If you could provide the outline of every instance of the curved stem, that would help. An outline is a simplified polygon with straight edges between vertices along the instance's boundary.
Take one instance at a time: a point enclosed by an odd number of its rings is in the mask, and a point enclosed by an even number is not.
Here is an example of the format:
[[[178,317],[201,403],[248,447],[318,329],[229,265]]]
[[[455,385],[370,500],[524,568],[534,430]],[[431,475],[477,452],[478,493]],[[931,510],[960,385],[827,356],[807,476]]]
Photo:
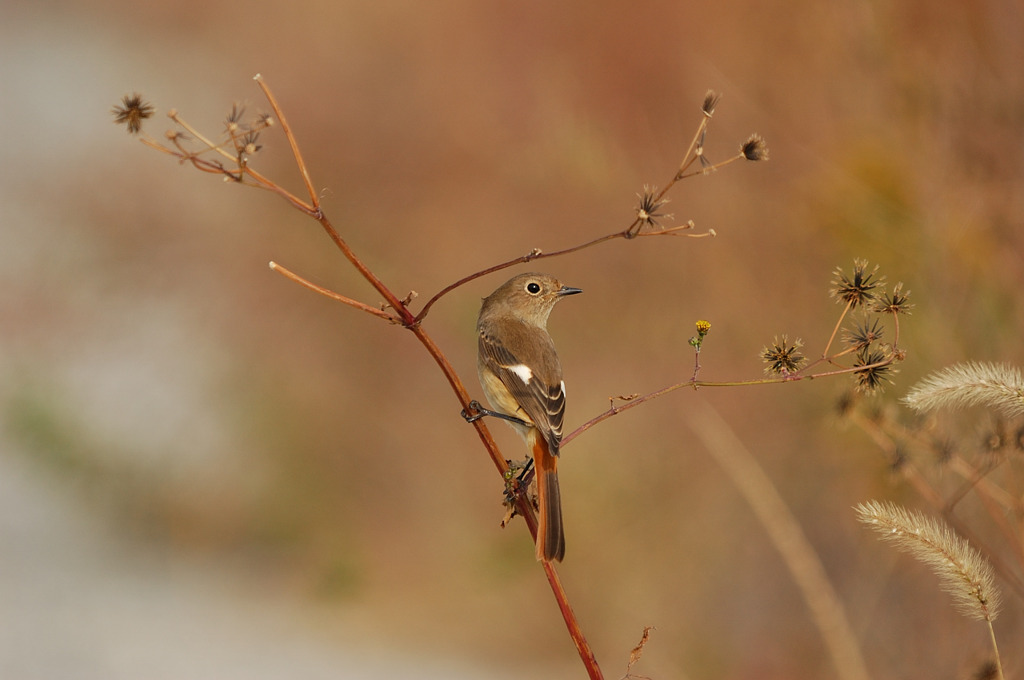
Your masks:
[[[652,216],[638,209],[637,216],[625,230],[598,237],[575,246],[548,253],[538,250],[467,276],[446,287],[428,300],[419,313],[414,315],[408,308],[408,301],[400,300],[354,251],[334,227],[323,211],[309,172],[289,123],[272,92],[259,74],[254,79],[268,101],[287,139],[309,197],[309,203],[249,167],[233,132],[230,139],[237,153],[233,155],[226,149],[209,141],[174,113],[175,122],[208,147],[199,153],[192,153],[184,143],[186,134],[172,135],[171,148],[148,138],[141,139],[144,143],[204,172],[220,174],[234,182],[271,191],[287,201],[291,206],[316,220],[348,261],[385,300],[385,308],[377,308],[318,286],[274,263],[271,268],[306,287],[353,308],[402,326],[412,333],[438,366],[463,409],[471,410],[469,393],[446,356],[422,326],[422,321],[432,307],[440,298],[470,281],[517,264],[539,259],[566,255],[615,239],[665,235],[714,236],[712,229],[703,234],[679,234],[691,228],[693,223],[655,231],[657,227]],[[599,680],[603,677],[592,650],[584,636],[553,564],[544,561],[543,568],[570,635],[591,680]],[[682,387],[766,384],[817,377],[813,375],[790,375],[779,378],[731,383],[697,381],[697,365],[692,380],[664,388],[619,407],[614,406],[563,439],[563,444],[606,418]],[[659,202],[673,185],[688,176],[687,171],[698,160],[706,167],[702,153],[703,139],[711,113],[705,109],[704,116],[677,172],[654,199]],[[504,477],[509,467],[483,420],[479,419],[472,424],[497,469]],[[527,493],[518,493],[515,506],[536,541],[537,518]],[[201,157],[208,152],[218,155],[237,165],[228,168],[221,159]],[[703,173],[731,162],[734,158],[701,171]],[[643,232],[645,225],[653,228]],[[826,375],[847,371],[834,371]]]
[[[304,210],[316,219],[344,256],[383,297],[398,316],[385,315],[390,319],[400,323],[411,332],[430,355],[444,375],[463,409],[469,409],[471,399],[461,379],[445,355],[406,306],[368,267],[356,254],[340,235],[320,208],[297,146],[286,125],[280,108],[261,79],[257,77],[257,81],[263,90],[286,131],[297,163],[300,167],[313,202],[312,210]],[[549,563],[543,563],[544,570],[567,627],[591,679],[599,680],[603,677],[588,642],[584,636],[553,565]],[[508,469],[508,465],[483,420],[478,418],[473,425],[492,461],[502,476]],[[537,526],[536,518],[526,497],[523,493],[518,500],[518,506],[535,541]],[[369,311],[373,308],[340,295],[340,301],[364,311]]]
[[[456,289],[472,281],[492,273],[520,264],[542,259],[563,256],[609,241],[620,238],[628,240],[639,237],[679,235],[695,238],[702,238],[715,235],[713,230],[705,232],[692,234],[680,234],[680,232],[692,229],[692,224],[681,225],[656,231],[640,232],[634,230],[642,221],[637,219],[625,230],[608,234],[574,246],[551,252],[546,252],[536,249],[525,255],[497,264],[464,277],[442,289],[428,300],[415,318],[415,323],[420,323],[427,314],[432,306],[441,298]]]
[[[449,285],[430,298],[415,318],[415,323],[419,323],[427,314],[432,306],[442,297],[459,287],[484,276],[510,267],[518,264],[530,262],[535,260],[560,256],[568,254],[617,238],[630,238],[627,231],[615,232],[572,247],[548,253],[535,249],[526,255],[506,261],[469,275]]]
[[[731,387],[775,384],[801,381],[859,372],[891,364],[895,359],[895,353],[881,361],[863,366],[846,367],[834,370],[811,374],[795,373],[777,377],[734,381],[707,381],[691,379],[667,386],[641,396],[631,398],[621,406],[614,406],[592,418],[562,438],[560,445],[563,448],[575,438],[599,423],[623,412],[637,407],[644,403],[685,387],[696,389],[704,387]]]

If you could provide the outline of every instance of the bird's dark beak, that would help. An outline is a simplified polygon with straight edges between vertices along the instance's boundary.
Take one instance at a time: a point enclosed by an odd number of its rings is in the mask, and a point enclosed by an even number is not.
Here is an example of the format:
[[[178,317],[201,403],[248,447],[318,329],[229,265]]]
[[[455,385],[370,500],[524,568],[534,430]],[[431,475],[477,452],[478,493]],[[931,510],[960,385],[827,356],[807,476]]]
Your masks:
[[[577,294],[583,292],[582,289],[565,286],[562,286],[557,292],[558,297]]]

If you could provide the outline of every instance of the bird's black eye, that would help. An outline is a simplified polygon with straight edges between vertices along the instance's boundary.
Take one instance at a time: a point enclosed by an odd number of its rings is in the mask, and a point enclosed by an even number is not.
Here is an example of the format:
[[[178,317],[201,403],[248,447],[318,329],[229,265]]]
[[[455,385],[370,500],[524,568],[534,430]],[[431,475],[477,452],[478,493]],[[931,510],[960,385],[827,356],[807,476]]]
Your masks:
[[[526,290],[532,295],[536,295],[541,292],[541,287],[538,283],[534,282],[527,283]]]

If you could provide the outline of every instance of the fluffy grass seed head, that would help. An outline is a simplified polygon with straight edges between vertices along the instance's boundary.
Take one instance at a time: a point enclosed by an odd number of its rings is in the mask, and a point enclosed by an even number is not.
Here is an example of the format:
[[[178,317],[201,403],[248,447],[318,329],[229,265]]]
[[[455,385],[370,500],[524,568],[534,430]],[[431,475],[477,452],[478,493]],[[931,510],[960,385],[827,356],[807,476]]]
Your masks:
[[[1024,381],[1020,369],[1008,365],[979,362],[970,362],[951,366],[932,374],[913,386],[902,401],[917,411],[930,411],[942,408],[961,408],[978,405],[987,407],[1006,417],[1013,418],[1024,414]]]
[[[942,586],[953,598],[955,607],[968,617],[979,620],[994,621],[999,612],[1000,592],[995,588],[993,567],[984,556],[942,521],[894,504],[871,501],[855,508],[859,520],[882,535],[882,539],[892,543],[900,550],[908,553],[929,567],[939,578]]]

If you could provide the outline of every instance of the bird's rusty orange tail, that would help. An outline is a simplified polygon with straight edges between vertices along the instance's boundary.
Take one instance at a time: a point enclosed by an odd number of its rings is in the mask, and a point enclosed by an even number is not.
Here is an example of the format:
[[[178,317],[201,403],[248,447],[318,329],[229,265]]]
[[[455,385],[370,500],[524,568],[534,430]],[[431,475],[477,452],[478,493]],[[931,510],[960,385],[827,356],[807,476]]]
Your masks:
[[[533,453],[536,471],[538,494],[539,515],[537,535],[537,559],[545,561],[562,561],[565,551],[565,545],[557,467],[557,456],[551,454],[546,440],[541,436],[536,436],[533,443]]]

